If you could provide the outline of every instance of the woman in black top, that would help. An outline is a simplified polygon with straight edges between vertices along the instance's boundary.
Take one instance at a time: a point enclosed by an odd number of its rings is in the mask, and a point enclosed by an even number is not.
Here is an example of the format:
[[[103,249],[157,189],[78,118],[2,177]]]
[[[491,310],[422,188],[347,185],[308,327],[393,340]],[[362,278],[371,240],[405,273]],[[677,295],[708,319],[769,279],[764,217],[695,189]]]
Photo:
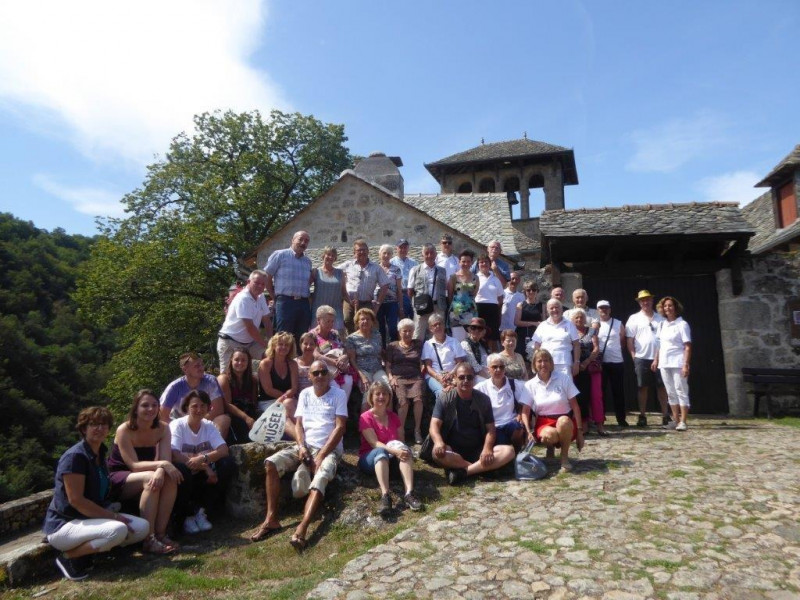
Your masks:
[[[537,301],[538,288],[533,281],[526,281],[523,285],[523,292],[525,296],[525,300],[517,304],[515,318],[517,338],[516,352],[524,357],[526,354],[526,348],[539,324],[546,318],[542,303]]]

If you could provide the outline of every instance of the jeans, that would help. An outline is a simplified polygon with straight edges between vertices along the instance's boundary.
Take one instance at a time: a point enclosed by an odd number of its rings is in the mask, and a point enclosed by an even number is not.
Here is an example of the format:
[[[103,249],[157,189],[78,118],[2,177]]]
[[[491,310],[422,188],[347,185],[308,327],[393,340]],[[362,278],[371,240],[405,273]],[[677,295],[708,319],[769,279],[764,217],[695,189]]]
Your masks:
[[[398,334],[397,327],[399,310],[397,301],[390,301],[382,304],[378,310],[377,317],[380,334],[382,339],[383,347],[386,348],[389,342],[398,340]]]
[[[359,458],[358,463],[359,469],[368,474],[374,474],[377,462],[381,460],[389,460],[394,457],[384,448],[373,448],[369,453]]]
[[[287,332],[294,335],[295,343],[299,346],[299,339],[302,334],[308,331],[311,323],[311,312],[309,300],[306,298],[295,300],[293,298],[285,296],[278,296],[275,301],[275,332]]]

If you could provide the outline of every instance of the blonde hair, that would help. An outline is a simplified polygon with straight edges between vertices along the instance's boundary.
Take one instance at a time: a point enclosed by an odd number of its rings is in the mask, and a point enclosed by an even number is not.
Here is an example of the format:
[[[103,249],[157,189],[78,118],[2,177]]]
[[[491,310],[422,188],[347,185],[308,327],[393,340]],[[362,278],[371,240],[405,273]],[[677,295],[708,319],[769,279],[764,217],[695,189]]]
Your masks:
[[[293,360],[296,356],[296,346],[294,337],[291,333],[285,332],[278,332],[271,337],[267,346],[265,353],[265,357],[274,361],[276,353],[276,349],[279,341],[287,341],[290,347],[289,352],[287,355],[287,360]]]
[[[375,314],[373,310],[368,308],[360,308],[356,313],[354,317],[354,322],[357,326],[359,320],[363,315],[367,315],[371,320],[373,326],[377,326],[377,319]]]
[[[380,381],[376,381],[370,385],[369,389],[368,389],[366,401],[370,407],[374,407],[373,397],[379,390],[383,390],[388,397],[390,402],[392,398],[392,392],[390,388],[384,383]]]

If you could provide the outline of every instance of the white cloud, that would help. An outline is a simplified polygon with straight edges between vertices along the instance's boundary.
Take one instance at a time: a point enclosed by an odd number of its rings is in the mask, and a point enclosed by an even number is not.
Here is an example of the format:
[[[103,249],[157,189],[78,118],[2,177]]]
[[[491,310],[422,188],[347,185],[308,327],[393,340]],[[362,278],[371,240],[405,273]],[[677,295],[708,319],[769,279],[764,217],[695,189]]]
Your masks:
[[[267,11],[263,0],[210,0],[130,1],[80,0],[75,2],[33,1],[0,3],[0,99],[14,114],[36,123],[46,120],[49,134],[65,138],[92,160],[123,161],[137,167],[152,162],[154,154],[166,152],[170,140],[179,132],[192,129],[192,115],[218,108],[240,110],[288,108],[279,90],[266,75],[246,63],[258,45]],[[42,124],[31,125],[41,132]]]
[[[755,171],[736,171],[715,176],[706,177],[698,182],[697,187],[704,196],[705,201],[738,202],[742,207],[760,196],[764,192],[753,187],[762,178]]]
[[[687,118],[677,118],[651,128],[634,130],[628,137],[634,146],[634,153],[626,165],[627,170],[642,172],[672,172],[687,163],[723,145],[727,139],[726,130],[727,126],[723,119],[711,113],[706,112]]]
[[[69,203],[78,212],[92,216],[115,217],[124,217],[124,208],[120,201],[123,194],[100,188],[81,186],[69,186],[57,182],[50,176],[43,174],[37,174],[32,178],[35,185],[48,193]]]

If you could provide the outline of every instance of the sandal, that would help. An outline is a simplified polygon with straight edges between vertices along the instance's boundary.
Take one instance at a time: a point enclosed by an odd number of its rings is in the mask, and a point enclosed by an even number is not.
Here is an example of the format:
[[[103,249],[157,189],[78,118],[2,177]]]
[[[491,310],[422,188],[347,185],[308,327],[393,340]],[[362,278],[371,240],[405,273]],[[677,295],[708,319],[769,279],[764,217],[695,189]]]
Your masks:
[[[172,540],[165,534],[156,535],[156,539],[166,546],[172,548],[176,550],[180,548],[180,544]]]
[[[307,543],[304,537],[294,534],[291,539],[290,543],[295,550],[299,553],[302,553],[306,547]]]
[[[269,527],[267,523],[262,523],[259,527],[250,538],[251,542],[256,542],[264,540],[284,529],[282,526],[278,527]]]
[[[142,548],[144,552],[159,555],[166,555],[175,552],[176,548],[171,546],[168,546],[160,540],[156,538],[154,534],[150,534],[145,540]]]

